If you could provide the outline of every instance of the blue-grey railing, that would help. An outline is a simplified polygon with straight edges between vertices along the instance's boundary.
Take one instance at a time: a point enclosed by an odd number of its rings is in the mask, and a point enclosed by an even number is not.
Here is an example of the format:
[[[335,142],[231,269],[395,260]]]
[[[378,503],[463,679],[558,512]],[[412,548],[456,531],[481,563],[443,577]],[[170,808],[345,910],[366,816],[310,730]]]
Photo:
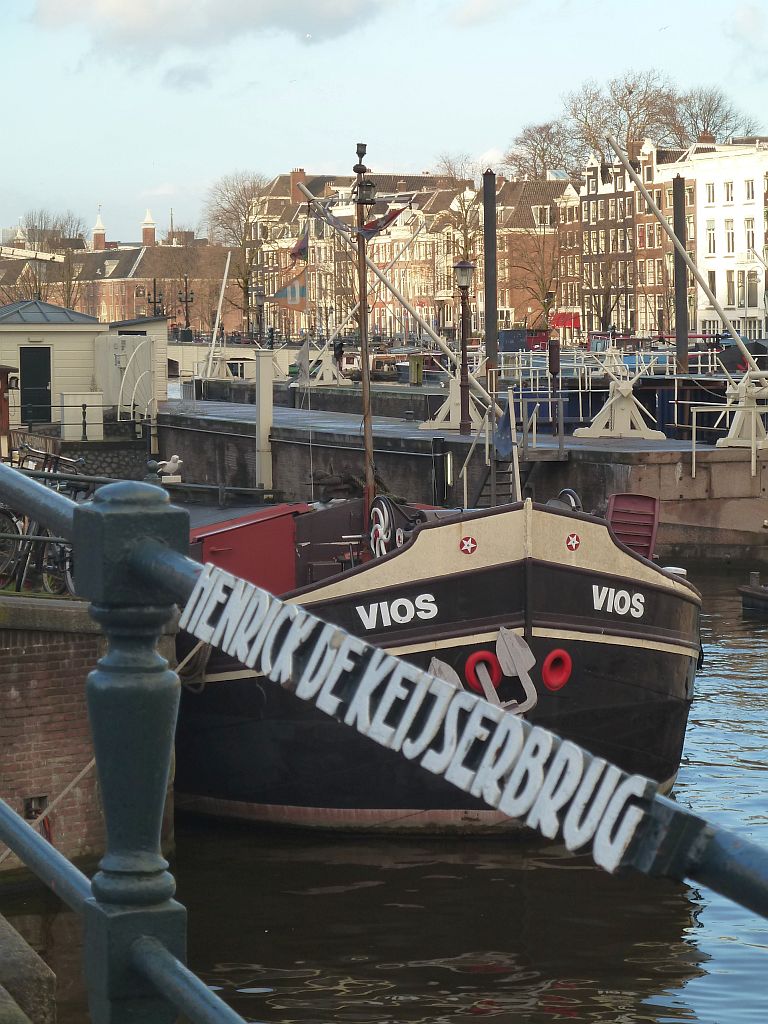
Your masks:
[[[0,465],[0,497],[73,543],[78,593],[91,601],[91,612],[108,636],[108,650],[87,678],[86,693],[106,826],[106,851],[91,882],[7,806],[0,802],[0,839],[84,920],[84,961],[93,1024],[171,1024],[180,1010],[195,1024],[225,1024],[242,1020],[185,967],[186,916],[184,908],[174,899],[175,883],[160,849],[162,815],[169,777],[180,680],[157,652],[157,641],[176,604],[184,605],[189,630],[199,636],[215,629],[215,610],[231,616],[228,644],[237,633],[227,594],[260,609],[247,628],[254,641],[243,659],[273,680],[382,743],[398,749],[383,706],[373,701],[374,681],[392,673],[382,700],[390,709],[406,675],[463,707],[475,730],[466,741],[484,737],[491,747],[506,728],[522,750],[511,776],[528,756],[526,788],[538,771],[541,784],[528,816],[545,835],[556,835],[578,778],[601,766],[581,749],[511,715],[500,716],[479,697],[448,686],[255,587],[186,558],[189,530],[187,513],[172,506],[161,487],[124,481],[103,486],[90,501],[80,506],[9,467]],[[768,851],[713,825],[655,793],[650,783],[608,767],[605,774],[634,796],[618,831],[631,824],[631,835],[614,866],[699,882],[768,918]],[[421,760],[465,790],[480,780],[458,756],[440,769],[422,737],[408,755],[400,737],[404,754]],[[493,806],[506,809],[486,777],[481,795]],[[615,828],[602,820],[603,844],[616,850]],[[583,817],[576,813],[574,833],[584,832]]]

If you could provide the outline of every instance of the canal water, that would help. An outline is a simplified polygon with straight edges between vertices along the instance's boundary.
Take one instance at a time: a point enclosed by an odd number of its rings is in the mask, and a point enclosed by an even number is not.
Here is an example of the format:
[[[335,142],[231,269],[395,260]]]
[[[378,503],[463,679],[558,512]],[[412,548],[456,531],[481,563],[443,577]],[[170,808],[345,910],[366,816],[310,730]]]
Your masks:
[[[763,1024],[768,1020],[768,923],[701,887],[632,875],[611,878],[583,858],[529,837],[443,839],[345,838],[311,836],[180,822],[175,873],[180,898],[189,908],[189,964],[247,1020],[283,1024],[452,1024],[480,1017],[497,1017],[515,1024],[553,1022]],[[718,576],[690,575],[705,595],[705,662],[699,680],[675,799],[719,824],[768,846],[768,625],[742,620],[736,586],[747,574],[735,571]],[[48,896],[35,893],[3,899],[0,908],[56,969],[60,986],[60,1024],[87,1022],[81,981],[78,921]]]

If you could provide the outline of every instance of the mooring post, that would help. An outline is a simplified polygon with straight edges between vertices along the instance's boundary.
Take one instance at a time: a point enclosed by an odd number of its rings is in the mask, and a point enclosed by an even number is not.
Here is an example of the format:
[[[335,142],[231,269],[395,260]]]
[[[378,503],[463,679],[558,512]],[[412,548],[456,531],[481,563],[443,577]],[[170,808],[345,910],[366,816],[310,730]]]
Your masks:
[[[108,650],[88,677],[86,690],[107,836],[106,852],[92,881],[92,898],[87,901],[84,916],[86,977],[93,1024],[126,1024],[140,1019],[143,1024],[173,1024],[178,1013],[134,967],[132,946],[143,936],[156,938],[181,961],[185,959],[186,913],[174,899],[175,882],[161,851],[161,828],[169,778],[180,689],[178,676],[157,651],[157,640],[174,612],[173,598],[159,587],[141,581],[131,569],[130,558],[137,545],[150,539],[182,554],[187,552],[189,531],[187,513],[170,505],[167,493],[155,486],[136,482],[121,482],[105,486],[74,512],[74,548],[78,594],[92,601],[90,612],[106,632]]]

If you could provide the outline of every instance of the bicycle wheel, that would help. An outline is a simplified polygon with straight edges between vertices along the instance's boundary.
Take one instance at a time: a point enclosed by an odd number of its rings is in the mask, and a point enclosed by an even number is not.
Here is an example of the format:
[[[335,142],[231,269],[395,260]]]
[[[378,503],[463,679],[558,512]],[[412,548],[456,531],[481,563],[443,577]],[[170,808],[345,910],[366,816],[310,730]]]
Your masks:
[[[43,546],[41,565],[41,582],[44,591],[52,595],[61,595],[67,592],[66,571],[66,554],[65,545],[55,542],[46,542]]]
[[[8,510],[0,509],[0,577],[10,576],[12,572],[19,554],[21,530],[15,517]]]

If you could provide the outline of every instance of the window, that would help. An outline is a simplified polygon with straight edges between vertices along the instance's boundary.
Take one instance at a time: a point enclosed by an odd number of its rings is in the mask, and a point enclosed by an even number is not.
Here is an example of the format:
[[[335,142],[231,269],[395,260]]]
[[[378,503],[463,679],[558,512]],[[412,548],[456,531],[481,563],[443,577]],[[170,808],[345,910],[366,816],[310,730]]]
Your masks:
[[[650,286],[655,286],[656,282],[655,277],[655,263],[653,259],[648,259],[646,268],[647,272],[646,274],[647,284]]]
[[[592,224],[596,223],[597,215],[597,203],[593,200],[590,205],[590,223]]]
[[[726,254],[733,254],[735,250],[734,221],[731,219],[726,219],[725,222],[726,248]]]
[[[633,199],[629,196],[626,200],[626,216],[630,218],[633,214],[633,205],[634,207]]]
[[[755,243],[755,225],[754,218],[745,218],[744,225],[745,230],[746,246],[748,253],[754,251]]]
[[[735,306],[735,274],[733,270],[726,270],[726,306]]]
[[[647,164],[644,169],[644,178],[646,182],[652,181],[653,175],[653,169],[651,164]]]
[[[595,193],[597,189],[597,185],[596,176],[591,176],[588,181],[588,191],[591,193]]]
[[[745,182],[745,200],[754,200],[754,179],[746,179]]]
[[[724,201],[727,203],[733,203],[733,182],[724,182]]]
[[[673,205],[673,192],[672,188],[666,188],[666,201],[667,207],[671,208]]]
[[[715,224],[714,220],[707,220],[707,251],[708,255],[714,255],[716,251],[715,232]]]
[[[586,223],[588,220],[588,210],[589,204],[584,200],[581,205],[581,211],[582,221]]]
[[[601,198],[598,202],[598,219],[600,220],[604,219],[605,215],[605,200]]]
[[[637,247],[640,249],[645,247],[645,225],[640,223],[637,227]]]
[[[715,188],[714,183],[707,183],[705,187],[706,189],[706,204],[713,204],[715,201]]]
[[[609,252],[615,252],[617,249],[616,228],[611,228],[609,232]]]
[[[758,272],[755,270],[749,270],[747,277],[747,301],[749,307],[758,307]]]
[[[622,172],[617,175],[616,180],[616,186],[618,191],[623,191],[625,187],[624,178],[624,173]]]
[[[690,206],[694,206],[694,191],[693,187],[688,186],[685,190],[685,197],[686,205]]]
[[[618,219],[623,220],[625,216],[625,203],[623,198],[619,198],[617,202],[618,214]]]
[[[740,270],[737,274],[737,303],[740,308],[744,307],[746,294],[745,290],[746,282],[746,276],[745,272]]]
[[[537,227],[547,227],[551,226],[550,217],[550,206],[533,206],[532,211],[535,223]]]
[[[694,237],[695,231],[695,223],[693,215],[686,215],[686,238],[691,241]]]
[[[664,280],[663,273],[663,259],[656,259],[656,275],[657,285],[662,285]]]
[[[711,292],[715,297],[717,296],[716,279],[716,271],[710,270],[707,274],[708,282],[708,286]]]
[[[654,200],[656,205],[660,210],[662,207],[662,189],[656,189],[655,191]]]
[[[609,219],[613,221],[616,219],[616,200],[612,198],[609,201]]]

